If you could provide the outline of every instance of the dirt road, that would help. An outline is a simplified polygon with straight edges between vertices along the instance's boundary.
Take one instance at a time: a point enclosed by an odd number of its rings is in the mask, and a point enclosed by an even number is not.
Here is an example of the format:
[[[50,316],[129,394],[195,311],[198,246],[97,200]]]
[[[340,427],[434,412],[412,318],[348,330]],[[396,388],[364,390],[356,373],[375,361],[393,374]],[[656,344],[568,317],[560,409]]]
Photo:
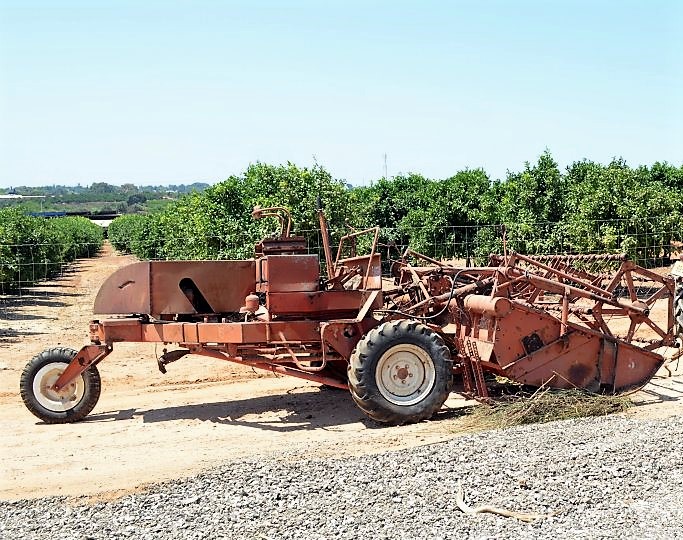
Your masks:
[[[31,357],[47,347],[69,346],[77,349],[86,342],[93,298],[102,282],[113,270],[133,261],[133,257],[117,255],[107,246],[98,258],[78,261],[60,278],[15,297],[0,297],[0,418],[4,434],[1,448],[0,499],[14,499],[53,495],[96,495],[104,498],[139,489],[146,484],[191,475],[224,461],[258,457],[276,458],[286,451],[305,458],[335,455],[355,455],[413,446],[456,437],[462,432],[457,408],[464,403],[454,395],[437,419],[414,426],[380,427],[365,419],[346,392],[321,389],[318,385],[288,377],[281,377],[228,363],[192,356],[170,365],[165,376],[156,367],[154,344],[120,344],[99,367],[103,383],[101,400],[86,421],[67,425],[43,425],[25,409],[17,387],[22,368]],[[627,414],[649,416],[683,414],[683,365],[672,378],[659,377],[634,398],[640,405]]]

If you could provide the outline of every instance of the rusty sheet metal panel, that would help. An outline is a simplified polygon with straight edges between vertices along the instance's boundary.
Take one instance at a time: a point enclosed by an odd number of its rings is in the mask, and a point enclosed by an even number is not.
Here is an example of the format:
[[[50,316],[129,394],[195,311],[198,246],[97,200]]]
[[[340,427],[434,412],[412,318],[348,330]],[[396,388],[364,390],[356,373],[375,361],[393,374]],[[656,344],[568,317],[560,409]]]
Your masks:
[[[144,338],[143,331],[143,327],[139,319],[118,319],[113,320],[106,320],[99,323],[100,331],[98,332],[101,341],[106,343],[123,342],[133,342],[148,341]],[[163,341],[160,339],[154,341]]]
[[[495,357],[508,378],[526,384],[537,386],[545,385],[556,388],[581,388],[596,392],[602,389],[609,392],[622,392],[644,385],[664,363],[661,356],[624,342],[610,339],[599,332],[570,323],[566,335],[560,333],[561,323],[550,315],[534,312],[513,302],[514,309],[510,314],[498,319],[494,345]]]
[[[320,342],[320,324],[316,321],[276,321],[270,322],[222,323],[197,323],[197,329],[200,343],[212,343],[275,344],[285,342]]]
[[[516,381],[535,386],[547,385],[556,388],[580,388],[595,392],[601,390],[618,393],[641,387],[651,379],[664,362],[661,356],[624,342],[613,342],[599,335],[574,329],[565,337],[517,361],[505,370],[507,376]]]
[[[151,312],[150,295],[150,262],[139,262],[120,268],[110,275],[100,288],[94,303],[93,314],[130,314],[134,313],[147,314]]]
[[[248,294],[255,291],[255,263],[252,259],[245,261],[160,261],[135,263],[118,270],[105,281],[97,295],[93,311],[97,314],[147,314],[157,317],[167,314],[225,313],[238,312]]]
[[[361,321],[344,320],[329,322],[322,322],[320,325],[320,334],[323,342],[329,345],[342,356],[342,358],[348,361],[359,340],[372,328],[376,327],[380,322],[372,318],[367,318]]]
[[[613,385],[613,391],[617,392],[621,392],[640,387],[651,379],[664,363],[664,359],[659,355],[634,346],[630,344],[619,342],[617,344],[615,374]]]
[[[239,312],[239,308],[244,305],[245,297],[255,290],[255,260],[234,261],[164,261],[151,263],[151,298],[152,314],[178,314]],[[197,298],[194,307],[181,288],[181,284],[192,283],[208,305],[201,309]]]
[[[530,353],[558,339],[560,335],[561,322],[550,315],[532,310],[513,302],[513,310],[506,316],[496,319],[495,344],[495,353],[498,363],[503,367]]]
[[[371,291],[357,290],[332,290],[324,291],[293,293],[267,293],[267,308],[271,314],[281,315],[290,314],[306,315],[312,317],[326,318],[331,313],[346,313],[355,316],[372,293]],[[378,294],[371,308],[376,309],[382,306],[382,295]]]
[[[337,269],[344,268],[348,270],[357,266],[361,269],[359,276],[361,279],[351,281],[344,287],[348,288],[351,286],[356,289],[374,289],[378,290],[382,289],[381,262],[381,258],[380,254],[376,254],[371,257],[366,255],[348,258],[339,260]]]
[[[320,287],[320,269],[318,255],[271,255],[258,259],[256,263],[257,292],[287,292],[318,291]]]
[[[93,331],[102,342],[111,343],[124,341],[133,342],[164,342],[168,343],[203,344],[209,343],[220,344],[274,344],[286,342],[317,342],[321,340],[319,321],[246,322],[242,323],[210,323],[156,322],[144,323],[138,318],[105,320],[95,325],[99,328]]]
[[[526,384],[537,386],[547,385],[554,388],[583,388],[598,392],[600,384],[600,375],[597,361],[601,345],[601,338],[577,332],[566,335],[566,339],[556,341],[523,357],[506,367],[505,372],[511,379]]]

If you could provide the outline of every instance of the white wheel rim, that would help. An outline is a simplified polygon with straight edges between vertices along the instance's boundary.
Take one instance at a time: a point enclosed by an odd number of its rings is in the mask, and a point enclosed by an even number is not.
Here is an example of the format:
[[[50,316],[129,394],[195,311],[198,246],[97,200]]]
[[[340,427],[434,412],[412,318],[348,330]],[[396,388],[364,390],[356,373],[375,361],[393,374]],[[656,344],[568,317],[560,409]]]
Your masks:
[[[379,359],[376,370],[376,379],[379,392],[390,403],[403,406],[409,406],[420,402],[430,393],[435,384],[436,374],[433,361],[430,356],[424,349],[412,344],[399,344],[388,349]]]
[[[85,391],[85,384],[82,375],[78,376],[74,381],[58,392],[52,388],[59,377],[64,371],[69,363],[61,362],[54,362],[44,366],[38,371],[33,379],[33,393],[38,403],[46,409],[55,412],[63,412],[73,409],[83,398]]]

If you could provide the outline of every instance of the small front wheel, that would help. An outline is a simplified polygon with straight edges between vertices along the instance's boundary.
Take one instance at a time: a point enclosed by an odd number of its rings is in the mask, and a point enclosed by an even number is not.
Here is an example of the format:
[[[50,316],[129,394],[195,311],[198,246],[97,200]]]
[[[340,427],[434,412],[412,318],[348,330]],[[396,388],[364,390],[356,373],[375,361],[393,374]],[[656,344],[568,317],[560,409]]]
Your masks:
[[[387,322],[371,330],[357,345],[350,359],[348,369],[349,387],[354,401],[369,417],[379,422],[390,424],[400,424],[417,422],[429,418],[442,407],[452,388],[452,363],[449,350],[440,336],[424,325],[412,320],[397,320]]]
[[[20,383],[20,392],[24,403],[31,413],[46,423],[50,424],[67,423],[75,422],[87,416],[94,408],[99,398],[101,390],[101,380],[96,366],[91,366],[67,386],[59,391],[54,390],[53,385],[78,352],[68,348],[52,348],[44,351],[32,359],[26,366],[21,376]]]

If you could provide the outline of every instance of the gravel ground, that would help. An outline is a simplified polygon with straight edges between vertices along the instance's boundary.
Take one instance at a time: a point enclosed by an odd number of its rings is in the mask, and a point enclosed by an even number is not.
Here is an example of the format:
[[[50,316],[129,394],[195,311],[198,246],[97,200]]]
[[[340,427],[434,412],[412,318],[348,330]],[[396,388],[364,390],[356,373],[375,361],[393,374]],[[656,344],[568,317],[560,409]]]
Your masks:
[[[647,421],[616,417],[576,420],[483,433],[403,451],[354,458],[309,460],[283,451],[282,460],[230,463],[219,469],[189,479],[160,484],[143,493],[129,495],[115,501],[91,504],[84,500],[53,498],[0,503],[0,537],[8,539],[59,539],[162,538],[299,539],[366,538],[377,539],[504,538],[639,538],[666,539],[683,538],[683,454],[680,449],[683,416]],[[469,505],[494,505],[510,509],[551,515],[531,524],[490,514],[465,515],[456,508],[455,494],[461,478]]]

